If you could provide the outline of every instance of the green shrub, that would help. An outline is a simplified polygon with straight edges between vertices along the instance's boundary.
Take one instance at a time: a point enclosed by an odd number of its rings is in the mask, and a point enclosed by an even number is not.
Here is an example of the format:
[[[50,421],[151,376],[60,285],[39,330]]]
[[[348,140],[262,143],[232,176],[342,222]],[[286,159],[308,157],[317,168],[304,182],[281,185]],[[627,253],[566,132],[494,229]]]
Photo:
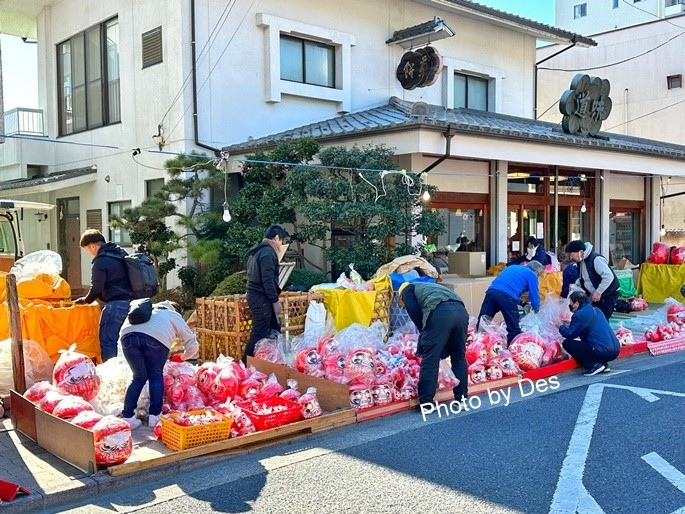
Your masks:
[[[291,288],[295,290],[308,290],[313,286],[322,283],[330,282],[327,276],[321,272],[307,269],[294,269],[291,274],[286,284],[285,290]]]
[[[240,271],[230,275],[220,282],[212,292],[212,296],[222,296],[236,294],[245,294],[247,282],[246,271]]]

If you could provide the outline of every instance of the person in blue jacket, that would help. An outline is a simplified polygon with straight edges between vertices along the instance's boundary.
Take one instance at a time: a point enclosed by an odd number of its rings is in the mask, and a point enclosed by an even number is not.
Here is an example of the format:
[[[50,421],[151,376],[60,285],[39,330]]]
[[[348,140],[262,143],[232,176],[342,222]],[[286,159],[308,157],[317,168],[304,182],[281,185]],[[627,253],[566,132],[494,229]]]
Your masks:
[[[566,298],[568,297],[571,284],[575,284],[579,277],[579,272],[577,264],[569,259],[565,259],[560,266],[562,273],[562,281],[561,298]]]
[[[562,346],[579,364],[585,368],[584,376],[591,376],[604,372],[610,372],[608,362],[617,358],[621,345],[600,308],[593,306],[589,297],[583,291],[575,291],[569,295],[569,308],[573,313],[570,324],[559,326],[559,331],[564,339]]]
[[[543,266],[551,264],[551,258],[546,252],[543,244],[533,236],[530,236],[527,240],[526,249],[526,253],[517,258],[511,260],[507,265],[508,266],[519,264],[525,264],[534,260],[541,263]]]
[[[523,293],[528,292],[530,304],[536,313],[540,308],[540,302],[538,278],[544,271],[543,265],[536,260],[532,260],[527,265],[507,267],[496,276],[487,290],[478,317],[478,328],[483,316],[494,317],[498,312],[502,312],[507,329],[507,337],[508,345],[521,331],[519,325],[520,320],[519,307]]]

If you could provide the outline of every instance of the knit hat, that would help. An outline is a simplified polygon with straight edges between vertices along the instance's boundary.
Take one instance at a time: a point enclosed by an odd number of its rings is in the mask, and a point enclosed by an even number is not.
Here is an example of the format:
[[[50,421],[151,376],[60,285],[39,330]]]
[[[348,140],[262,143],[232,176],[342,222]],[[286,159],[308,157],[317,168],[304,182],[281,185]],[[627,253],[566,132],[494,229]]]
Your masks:
[[[585,243],[581,240],[574,240],[567,244],[565,251],[568,253],[573,253],[583,251],[585,250]]]

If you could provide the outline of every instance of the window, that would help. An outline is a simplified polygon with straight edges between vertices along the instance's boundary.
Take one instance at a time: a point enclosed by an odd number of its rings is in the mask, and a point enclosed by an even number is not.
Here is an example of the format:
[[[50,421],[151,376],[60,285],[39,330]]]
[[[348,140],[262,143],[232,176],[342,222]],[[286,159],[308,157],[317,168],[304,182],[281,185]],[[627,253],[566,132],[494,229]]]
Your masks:
[[[57,46],[59,121],[59,132],[61,136],[92,129],[120,121],[119,64],[119,45],[118,20],[115,18],[92,27]]]
[[[668,76],[667,79],[668,89],[682,88],[682,76],[683,75],[680,74],[676,75]]]
[[[128,232],[120,228],[110,228],[110,235],[109,240],[121,246],[131,246],[131,241]],[[112,202],[108,204],[108,213],[110,220],[112,216],[122,217],[125,209],[130,209],[132,206],[131,201],[121,201],[119,202]]]
[[[587,5],[588,4],[584,3],[583,4],[579,4],[574,6],[574,19],[579,19],[577,18],[585,17],[587,13]]]
[[[619,7],[619,4],[620,0],[613,0],[613,9],[615,9]]]
[[[680,4],[684,4],[685,2],[684,0],[665,0],[665,7],[672,7]]]
[[[90,210],[86,210],[86,229],[94,229],[102,231],[102,209],[92,209]]]
[[[335,48],[329,45],[282,35],[280,39],[281,67],[281,79],[297,82],[333,88],[335,84]]]
[[[165,183],[164,178],[159,179],[145,180],[145,192],[146,198],[154,197],[157,192],[161,191]]]
[[[454,108],[467,108],[486,111],[488,110],[488,80],[473,76],[459,73],[455,73],[454,90]]]
[[[162,42],[162,27],[158,27],[141,35],[142,36],[142,69],[162,62],[163,61]]]

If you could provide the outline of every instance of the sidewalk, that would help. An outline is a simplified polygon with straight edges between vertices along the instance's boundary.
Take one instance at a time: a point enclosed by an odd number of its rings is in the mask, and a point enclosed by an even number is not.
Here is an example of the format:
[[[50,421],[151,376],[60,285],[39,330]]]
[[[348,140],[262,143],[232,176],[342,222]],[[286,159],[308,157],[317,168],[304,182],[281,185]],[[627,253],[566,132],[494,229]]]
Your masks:
[[[103,471],[92,474],[85,473],[48,452],[23,434],[15,430],[10,419],[6,417],[0,420],[0,479],[17,484],[29,490],[29,496],[19,493],[11,502],[3,501],[0,505],[0,514],[11,513],[35,513],[52,509],[87,498],[94,500],[99,496],[109,494],[117,489],[128,487],[134,484],[140,484],[141,480],[153,480],[180,473],[206,465],[209,460],[216,462],[216,458],[228,458],[230,455],[218,455],[195,458],[153,467],[147,470],[115,477]]]

